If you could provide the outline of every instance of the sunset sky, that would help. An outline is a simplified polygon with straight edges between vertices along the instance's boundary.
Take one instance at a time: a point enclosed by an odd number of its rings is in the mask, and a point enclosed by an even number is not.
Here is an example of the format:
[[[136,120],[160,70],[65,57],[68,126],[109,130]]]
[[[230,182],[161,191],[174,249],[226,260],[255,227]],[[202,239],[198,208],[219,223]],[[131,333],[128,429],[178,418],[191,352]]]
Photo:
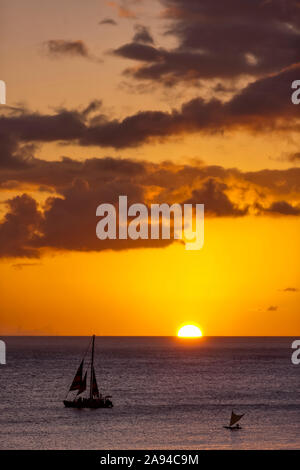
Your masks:
[[[196,323],[206,335],[300,335],[300,267],[299,262],[300,196],[300,107],[291,103],[291,82],[300,78],[300,0],[59,0],[0,0],[0,78],[7,83],[7,105],[0,108],[0,335],[174,335],[183,323]],[[201,251],[187,251],[182,243],[101,241],[96,238],[96,207],[102,202],[115,203],[123,193],[130,202],[205,203],[205,244]]]

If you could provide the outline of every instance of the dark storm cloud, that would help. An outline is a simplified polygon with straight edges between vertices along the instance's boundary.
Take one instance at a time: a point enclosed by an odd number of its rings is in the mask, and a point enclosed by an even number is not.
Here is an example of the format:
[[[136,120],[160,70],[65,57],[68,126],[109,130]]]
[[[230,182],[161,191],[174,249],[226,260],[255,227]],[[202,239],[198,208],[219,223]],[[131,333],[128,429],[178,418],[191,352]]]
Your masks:
[[[275,130],[294,130],[299,131],[300,124],[298,107],[292,104],[290,97],[291,82],[300,72],[300,65],[285,70],[278,74],[257,81],[249,85],[231,99],[224,103],[216,99],[206,101],[201,98],[196,98],[169,112],[161,111],[140,111],[121,120],[109,118],[101,113],[101,103],[95,101],[83,111],[60,109],[55,114],[47,115],[25,112],[17,115],[0,117],[0,131],[24,142],[29,142],[73,141],[85,146],[92,145],[106,147],[122,148],[139,146],[153,139],[165,139],[173,135],[198,132],[207,133],[218,132],[233,129],[245,129],[257,132],[265,132]],[[142,48],[151,46],[140,44]]]
[[[171,244],[174,240],[106,240],[100,241],[96,236],[96,223],[100,220],[96,216],[96,209],[99,204],[104,202],[113,204],[117,207],[119,194],[127,194],[129,204],[137,201],[144,202],[144,189],[139,185],[134,184],[134,176],[122,180],[119,176],[114,179],[106,178],[88,181],[82,178],[76,178],[67,187],[61,188],[59,197],[54,196],[47,199],[42,212],[38,208],[36,201],[30,196],[24,194],[7,201],[8,210],[0,226],[0,257],[20,257],[35,258],[40,256],[42,249],[86,251],[121,250],[141,248],[162,248]],[[101,185],[97,183],[101,180]]]
[[[0,225],[0,257],[20,257],[35,258],[39,256],[39,251],[34,247],[35,239],[40,228],[42,220],[41,212],[39,211],[37,202],[31,197],[25,194],[23,194],[7,201],[9,209]]]
[[[161,58],[161,52],[154,47],[150,45],[146,44],[142,44],[138,42],[133,42],[124,45],[119,48],[114,50],[113,53],[118,56],[124,57],[130,59],[148,62],[153,62],[151,61]]]
[[[295,200],[300,200],[300,188],[295,186],[294,181],[300,181],[300,168],[294,168],[287,170],[266,170],[266,172],[242,172],[237,169],[227,169],[220,166],[209,166],[202,164],[195,166],[173,164],[169,162],[153,163],[108,157],[78,161],[65,157],[58,161],[46,161],[32,157],[25,166],[12,165],[2,169],[0,176],[0,190],[23,193],[26,186],[34,193],[48,191],[52,195],[42,204],[38,204],[33,197],[26,194],[17,196],[7,201],[7,211],[0,224],[0,257],[39,257],[45,249],[60,250],[99,251],[108,249],[117,250],[144,247],[164,247],[173,241],[150,241],[115,240],[100,241],[96,238],[95,231],[97,219],[95,215],[96,207],[103,202],[117,205],[119,195],[126,194],[130,204],[134,202],[149,203],[205,203],[205,217],[242,217],[250,213],[273,216],[299,215],[299,210],[295,213]],[[248,190],[256,195],[253,200],[238,197],[240,190],[243,194]]]
[[[40,191],[50,190],[60,192],[65,188],[71,185],[74,180],[78,178],[83,178],[96,184],[102,185],[104,181],[110,181],[122,179],[130,181],[130,178],[141,178],[146,172],[144,163],[123,159],[114,159],[109,157],[98,159],[90,159],[80,162],[64,156],[60,161],[47,161],[39,159],[33,159],[26,165],[19,167],[13,166],[3,169],[0,175],[0,189],[15,189],[25,184],[32,185],[36,187]]]
[[[247,214],[248,207],[242,210],[237,207],[229,198],[224,191],[228,190],[228,186],[224,183],[222,183],[215,179],[209,178],[203,185],[200,189],[196,189],[192,191],[192,197],[184,202],[190,204],[197,204],[200,200],[205,206],[205,214],[209,215],[218,216],[242,216]]]
[[[86,128],[83,120],[84,116],[76,111],[69,111],[61,109],[52,115],[42,115],[38,113],[31,113],[24,111],[24,113],[8,117],[0,116],[0,127],[2,132],[12,136],[21,141],[35,141],[47,142],[63,140],[68,141],[76,140]]]
[[[284,289],[281,291],[286,292],[294,292],[292,293],[296,292],[299,292],[299,289],[297,288],[292,287],[288,287]]]
[[[139,42],[144,43],[153,44],[154,42],[153,38],[150,33],[149,28],[143,25],[138,24],[136,25],[135,26],[135,31],[136,31],[133,38],[133,42]]]
[[[99,25],[109,25],[116,26],[117,24],[117,23],[114,19],[110,18],[105,18],[99,22]]]
[[[247,172],[243,173],[243,178],[248,182],[258,186],[263,190],[266,189],[271,190],[273,194],[277,195],[281,195],[288,194],[293,192],[298,193],[300,192],[300,168],[290,168],[285,170],[269,170],[269,169],[254,171],[256,172]]]
[[[273,1],[257,0],[231,0],[224,2],[213,0],[193,1],[179,0],[160,0],[164,8],[162,18],[170,20],[165,34],[174,36],[178,42],[178,46],[173,49],[160,49],[157,55],[153,54],[153,62],[130,70],[131,75],[139,79],[150,79],[169,85],[175,84],[182,81],[209,78],[231,78],[247,74],[256,77],[276,72],[290,65],[299,61],[300,40],[299,31],[300,24],[299,5],[299,0],[277,0]],[[138,55],[134,57],[132,48],[131,59],[144,60]],[[122,46],[118,50],[121,56]],[[124,49],[125,57],[129,56]]]
[[[33,154],[34,154],[35,146],[31,144],[20,145],[13,135],[4,133],[0,129],[0,169],[9,168],[19,168],[27,166],[28,162]]]
[[[262,209],[260,209],[266,213],[270,213],[279,215],[292,216],[299,216],[300,214],[300,207],[299,205],[295,206],[285,201],[274,201],[268,208]]]
[[[181,166],[169,163],[163,164],[148,163],[134,160],[113,158],[109,157],[88,159],[82,161],[74,160],[68,157],[64,157],[58,161],[50,161],[34,158],[24,162],[27,164],[19,166],[12,165],[2,169],[0,176],[0,187],[13,189],[25,184],[33,185],[38,188],[46,188],[61,192],[77,178],[83,178],[93,185],[101,185],[107,181],[121,181],[125,180],[145,187],[155,186],[164,189],[169,195],[173,188],[188,187],[197,190],[201,188],[211,189],[211,193],[219,192],[226,193],[232,189],[232,181],[239,187],[256,189],[258,195],[267,195],[280,201],[300,193],[300,168],[291,168],[287,170],[262,170],[254,172],[242,172],[237,169],[227,169],[221,166],[200,164],[196,166],[185,165]],[[226,184],[226,188],[219,185],[218,182]]]

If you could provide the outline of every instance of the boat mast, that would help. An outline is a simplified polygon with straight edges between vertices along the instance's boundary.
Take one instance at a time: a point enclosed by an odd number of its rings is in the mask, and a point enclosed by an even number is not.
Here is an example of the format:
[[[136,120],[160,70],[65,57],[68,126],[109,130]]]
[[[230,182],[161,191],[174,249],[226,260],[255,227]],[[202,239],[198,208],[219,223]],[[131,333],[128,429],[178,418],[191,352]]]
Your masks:
[[[90,398],[92,401],[93,397],[93,374],[94,366],[93,368],[94,358],[94,351],[95,335],[93,335],[92,340],[92,348],[91,365],[90,382]]]

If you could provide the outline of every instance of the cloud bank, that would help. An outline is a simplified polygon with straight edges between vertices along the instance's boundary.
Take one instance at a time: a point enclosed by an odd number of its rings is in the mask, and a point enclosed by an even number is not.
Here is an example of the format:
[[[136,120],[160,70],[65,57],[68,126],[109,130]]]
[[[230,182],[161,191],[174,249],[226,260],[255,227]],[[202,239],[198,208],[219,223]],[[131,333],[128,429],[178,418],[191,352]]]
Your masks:
[[[28,158],[26,152],[23,163],[20,149],[18,159],[12,155],[12,162],[8,165],[6,161],[0,174],[0,191],[11,191],[19,194],[5,201],[6,210],[0,224],[0,257],[11,257],[39,258],[45,250],[63,250],[92,251],[134,249],[144,247],[164,247],[173,242],[172,240],[116,240],[98,241],[95,233],[96,221],[96,207],[102,203],[118,204],[118,197],[123,194],[128,196],[128,203],[140,202],[148,205],[152,203],[205,203],[205,217],[244,217],[248,215],[257,216],[297,217],[300,213],[300,168],[293,168],[286,170],[265,170],[254,172],[242,172],[235,168],[227,169],[221,166],[212,166],[201,164],[195,166],[174,164],[169,162],[155,163],[107,157],[89,159],[81,161],[65,158],[58,161],[45,161],[32,156]],[[40,203],[29,193],[34,194],[50,193],[44,203]]]

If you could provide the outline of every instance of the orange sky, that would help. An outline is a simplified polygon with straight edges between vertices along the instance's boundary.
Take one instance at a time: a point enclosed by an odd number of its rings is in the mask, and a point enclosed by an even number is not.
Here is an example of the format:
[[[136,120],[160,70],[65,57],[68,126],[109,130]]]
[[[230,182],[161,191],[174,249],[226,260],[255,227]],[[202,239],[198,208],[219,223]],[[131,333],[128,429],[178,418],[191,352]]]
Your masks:
[[[147,248],[101,251],[86,249],[46,244],[32,257],[7,254],[4,246],[0,266],[0,293],[1,297],[0,334],[23,335],[174,335],[182,323],[198,323],[205,335],[299,335],[299,215],[299,179],[293,174],[299,160],[290,158],[299,152],[299,133],[296,128],[255,129],[247,124],[243,128],[235,125],[227,129],[202,131],[189,127],[158,139],[157,135],[135,145],[122,146],[81,145],[72,139],[24,139],[19,150],[24,151],[23,145],[34,145],[34,158],[54,163],[65,157],[82,162],[89,158],[101,159],[108,157],[145,163],[146,176],[138,180],[138,185],[155,194],[160,190],[160,203],[167,197],[187,199],[191,189],[203,188],[207,181],[202,175],[192,181],[187,174],[179,180],[180,169],[187,167],[193,172],[205,167],[222,193],[232,201],[236,211],[251,207],[245,216],[211,211],[205,219],[205,245],[201,251],[189,252],[182,245],[174,243],[166,248]],[[27,110],[24,114],[54,115],[62,109],[83,110],[93,100],[102,100],[101,112],[110,122],[132,116],[141,111],[161,111],[169,115],[194,98],[227,102],[259,77],[248,73],[224,79],[216,77],[206,78],[200,83],[179,81],[175,86],[164,86],[161,80],[140,82],[123,73],[126,68],[142,64],[112,54],[112,50],[130,42],[138,24],[146,25],[154,38],[153,47],[169,49],[177,47],[179,38],[164,34],[173,17],[166,18],[165,1],[145,2],[108,2],[67,0],[50,2],[1,0],[0,40],[1,78],[7,82],[7,106]],[[65,170],[68,183],[51,182],[52,171],[34,169],[29,179],[20,167],[14,169],[7,162],[0,170],[0,215],[3,223],[8,211],[7,200],[26,193],[36,201],[43,212],[48,197],[68,198],[73,184],[71,172],[61,167],[61,176]],[[55,57],[45,51],[45,44],[51,40],[82,41],[88,49],[87,55],[59,52]],[[271,211],[272,203],[285,200],[296,215],[285,215]],[[165,161],[172,162],[177,179],[160,176]],[[96,223],[83,229],[80,213],[75,224],[83,230],[95,231]],[[269,77],[285,69],[278,64],[278,70],[262,71],[263,77]],[[117,25],[98,25],[103,18],[113,18]],[[224,93],[216,92],[215,87],[219,82],[230,90]],[[276,174],[261,175],[263,169],[278,170]],[[216,173],[215,166],[224,169],[225,176]],[[298,116],[285,114],[288,123]],[[121,191],[126,180],[117,180]],[[94,199],[95,207],[104,201]],[[9,108],[3,109],[4,116],[8,116]],[[288,176],[284,171],[290,167],[292,171]],[[135,14],[124,14],[124,9]]]

